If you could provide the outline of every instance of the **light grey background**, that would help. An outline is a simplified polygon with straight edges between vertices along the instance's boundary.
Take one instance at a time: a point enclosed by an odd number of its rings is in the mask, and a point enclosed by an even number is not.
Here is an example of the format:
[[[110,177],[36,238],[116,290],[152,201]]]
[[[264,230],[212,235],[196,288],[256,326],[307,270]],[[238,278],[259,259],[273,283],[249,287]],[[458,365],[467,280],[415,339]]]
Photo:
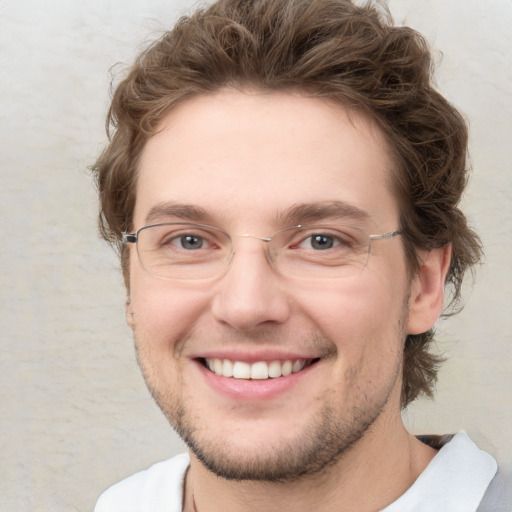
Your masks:
[[[109,67],[118,62],[129,63],[145,43],[161,33],[191,1],[181,0],[101,0],[85,2],[65,0],[1,0],[0,5],[0,209],[0,285],[1,301],[0,324],[0,511],[90,511],[98,494],[108,485],[183,448],[149,397],[135,363],[130,333],[124,323],[124,293],[115,255],[96,237],[96,196],[87,170],[105,142],[103,123],[108,103]],[[486,245],[486,265],[478,273],[467,307],[460,316],[440,323],[440,350],[450,358],[441,371],[436,402],[420,401],[404,414],[412,431],[445,433],[466,429],[482,447],[494,454],[509,469],[512,465],[511,409],[512,189],[512,63],[512,4],[511,0],[390,0],[396,20],[417,27],[443,55],[437,74],[440,89],[470,118],[471,148],[474,174],[463,206]]]

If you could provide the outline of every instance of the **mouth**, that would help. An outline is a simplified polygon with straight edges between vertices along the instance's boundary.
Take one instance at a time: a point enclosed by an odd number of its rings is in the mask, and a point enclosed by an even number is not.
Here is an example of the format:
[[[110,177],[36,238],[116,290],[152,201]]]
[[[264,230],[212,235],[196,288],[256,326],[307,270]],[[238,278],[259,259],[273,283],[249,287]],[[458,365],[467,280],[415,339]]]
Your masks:
[[[252,363],[227,359],[209,358],[203,358],[199,360],[203,366],[211,372],[223,377],[245,380],[261,380],[276,379],[300,372],[309,366],[317,362],[320,358],[312,359],[296,359],[265,361],[259,361]]]

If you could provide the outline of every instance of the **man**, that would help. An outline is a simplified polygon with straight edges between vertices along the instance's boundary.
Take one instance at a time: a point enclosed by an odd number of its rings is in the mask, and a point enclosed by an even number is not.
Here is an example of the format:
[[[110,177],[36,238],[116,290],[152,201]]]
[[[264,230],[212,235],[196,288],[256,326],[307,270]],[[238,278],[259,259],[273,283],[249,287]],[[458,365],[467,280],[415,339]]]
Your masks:
[[[475,511],[493,499],[496,462],[462,432],[454,436],[416,438],[405,431],[400,411],[422,393],[431,396],[440,359],[428,352],[435,322],[443,311],[445,285],[451,287],[451,305],[457,304],[464,272],[480,260],[481,244],[457,206],[466,182],[467,129],[460,115],[430,84],[430,56],[425,40],[411,29],[394,27],[384,13],[371,6],[357,7],[347,0],[223,0],[184,19],[141,55],[115,93],[109,115],[111,142],[95,165],[101,201],[100,227],[105,238],[119,248],[127,291],[126,318],[134,333],[139,364],[155,401],[189,447],[189,454],[162,462],[111,487],[99,500],[95,511],[359,511]]]

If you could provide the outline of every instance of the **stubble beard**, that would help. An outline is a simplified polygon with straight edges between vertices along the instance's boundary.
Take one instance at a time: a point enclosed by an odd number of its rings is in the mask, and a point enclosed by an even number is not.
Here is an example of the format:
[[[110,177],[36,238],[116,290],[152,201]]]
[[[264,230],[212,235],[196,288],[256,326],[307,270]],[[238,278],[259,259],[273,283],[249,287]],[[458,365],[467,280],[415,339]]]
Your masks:
[[[295,438],[267,448],[255,450],[249,455],[237,449],[236,439],[230,440],[225,437],[213,439],[203,434],[208,430],[203,420],[191,411],[182,395],[172,397],[170,392],[161,391],[153,384],[141,353],[137,349],[137,357],[148,388],[157,404],[173,427],[195,456],[207,469],[220,478],[236,481],[246,480],[272,482],[291,482],[310,475],[319,475],[337,462],[369,432],[386,407],[402,369],[400,353],[394,369],[380,390],[371,395],[361,392],[349,410],[345,411],[343,416],[331,404],[325,404]],[[399,328],[401,339],[405,339],[403,332],[403,322],[401,318]],[[352,382],[355,394],[357,387],[357,375]],[[324,339],[324,343],[333,343]]]
[[[365,435],[380,414],[381,410],[372,415],[360,416],[356,422],[345,422],[337,418],[332,408],[326,406],[315,419],[315,424],[310,426],[295,439],[267,449],[260,449],[248,458],[232,449],[227,449],[227,443],[209,442],[197,435],[192,425],[188,423],[186,415],[179,418],[168,418],[172,425],[196,457],[206,468],[217,476],[231,481],[258,481],[276,483],[293,482],[307,476],[320,474],[338,462],[341,457]]]

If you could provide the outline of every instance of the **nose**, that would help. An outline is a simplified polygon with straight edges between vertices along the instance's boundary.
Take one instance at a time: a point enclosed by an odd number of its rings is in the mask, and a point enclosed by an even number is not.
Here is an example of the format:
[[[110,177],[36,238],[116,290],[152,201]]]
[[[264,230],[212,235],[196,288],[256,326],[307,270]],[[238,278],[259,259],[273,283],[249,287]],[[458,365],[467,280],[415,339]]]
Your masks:
[[[282,279],[276,273],[267,259],[260,240],[252,240],[244,245],[244,249],[234,254],[229,268],[219,284],[212,306],[212,312],[217,321],[229,325],[236,330],[249,331],[261,326],[272,324],[279,324],[286,321],[290,313],[290,303]]]

